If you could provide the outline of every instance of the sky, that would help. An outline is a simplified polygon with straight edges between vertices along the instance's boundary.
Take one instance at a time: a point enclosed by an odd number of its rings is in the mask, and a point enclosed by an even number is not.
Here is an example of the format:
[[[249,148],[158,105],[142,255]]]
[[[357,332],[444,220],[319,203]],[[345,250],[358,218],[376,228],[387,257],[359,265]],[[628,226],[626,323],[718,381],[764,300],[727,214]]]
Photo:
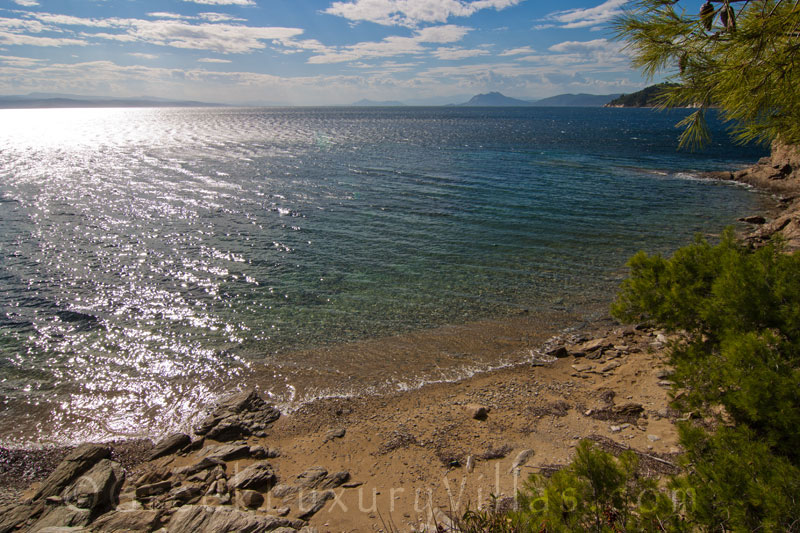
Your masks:
[[[624,9],[627,0],[563,0],[557,3],[532,0],[0,0],[0,94],[56,93],[125,97],[149,96],[235,104],[282,105],[344,105],[364,99],[422,104],[459,103],[476,94],[497,91],[514,98],[535,99],[566,93],[608,94],[635,91],[651,83],[632,67],[623,43],[615,41],[608,22]]]

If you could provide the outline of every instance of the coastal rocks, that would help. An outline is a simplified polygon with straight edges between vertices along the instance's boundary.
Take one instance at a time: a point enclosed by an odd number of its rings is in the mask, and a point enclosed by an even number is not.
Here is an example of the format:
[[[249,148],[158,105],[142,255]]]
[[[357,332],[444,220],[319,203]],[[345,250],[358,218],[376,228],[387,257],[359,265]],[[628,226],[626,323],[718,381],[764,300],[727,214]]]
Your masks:
[[[264,497],[261,493],[251,490],[244,490],[239,493],[239,500],[245,508],[254,509],[260,507],[265,501]]]
[[[250,466],[235,475],[229,480],[228,484],[229,490],[238,489],[261,489],[268,490],[274,486],[277,481],[277,478],[270,464],[266,462],[260,462]]]
[[[44,481],[38,491],[34,495],[32,499],[36,500],[58,495],[71,483],[99,461],[110,457],[111,451],[108,446],[93,444],[84,444],[74,449],[56,468]]]
[[[226,506],[202,506],[189,505],[180,508],[171,519],[166,533],[194,533],[198,532],[211,533],[237,533],[241,532],[254,533],[264,533],[282,527],[286,527],[296,530],[303,526],[302,522],[285,518],[242,511]]]
[[[62,493],[64,503],[82,509],[87,509],[96,515],[111,509],[116,502],[125,477],[124,471],[119,463],[106,459],[102,459],[88,471],[80,477]]]
[[[142,499],[167,493],[172,487],[172,482],[168,480],[140,486],[135,489],[135,495],[137,499]]]
[[[335,497],[333,490],[326,490],[324,491],[313,491],[302,494],[298,501],[298,518],[302,520],[307,520],[322,509],[327,501]]]
[[[191,438],[187,435],[183,433],[174,433],[157,443],[149,455],[146,459],[148,462],[156,459],[176,452],[188,446],[191,442]]]
[[[280,412],[272,405],[265,402],[255,390],[237,394],[224,399],[216,407],[209,416],[205,418],[195,430],[195,433],[217,441],[231,441],[253,435],[261,435],[276,420],[280,417]]]
[[[124,511],[112,511],[102,516],[92,523],[91,529],[95,533],[123,533],[134,532],[151,533],[160,527],[160,520],[161,512],[156,510],[126,510]]]

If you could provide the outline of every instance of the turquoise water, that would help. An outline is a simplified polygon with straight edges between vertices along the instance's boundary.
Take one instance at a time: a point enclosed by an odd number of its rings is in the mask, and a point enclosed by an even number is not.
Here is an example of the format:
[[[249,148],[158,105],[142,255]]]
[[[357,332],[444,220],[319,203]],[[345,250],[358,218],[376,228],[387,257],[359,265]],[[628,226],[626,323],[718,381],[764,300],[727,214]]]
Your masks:
[[[414,383],[423,383],[428,372],[398,356],[387,363],[368,350],[358,365],[331,356],[330,347],[456,324],[557,312],[585,316],[602,313],[623,273],[624,260],[639,249],[670,252],[699,232],[713,234],[760,206],[764,198],[742,187],[696,179],[699,172],[751,164],[766,152],[732,145],[719,133],[716,144],[700,154],[675,151],[679,114],[630,109],[549,109],[395,108],[245,109],[199,109],[0,110],[0,424],[3,444],[60,442],[144,433],[185,426],[198,407],[256,373],[273,377],[263,388],[288,407],[316,395],[347,393],[398,382],[397,375],[414,374]],[[499,362],[488,356],[481,361],[437,360],[438,375],[490,367]]]

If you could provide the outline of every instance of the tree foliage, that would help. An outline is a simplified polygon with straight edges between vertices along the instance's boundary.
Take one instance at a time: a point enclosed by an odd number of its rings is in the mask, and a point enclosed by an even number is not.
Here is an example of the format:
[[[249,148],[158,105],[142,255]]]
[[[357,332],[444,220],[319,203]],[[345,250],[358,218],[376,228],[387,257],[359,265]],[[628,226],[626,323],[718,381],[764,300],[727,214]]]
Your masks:
[[[768,142],[777,139],[786,144],[800,144],[800,3],[796,0],[711,0],[698,9],[694,3],[677,0],[635,0],[633,7],[615,21],[614,25],[619,37],[627,41],[633,54],[633,63],[652,78],[657,74],[664,74],[679,85],[665,91],[662,101],[663,106],[698,107],[680,125],[685,127],[681,137],[681,146],[698,147],[708,141],[708,130],[705,125],[705,112],[711,107],[719,107],[724,119],[732,121],[734,133],[739,140]]]
[[[670,258],[639,253],[629,261],[630,277],[624,281],[611,313],[626,321],[649,320],[666,329],[685,332],[684,340],[670,347],[669,362],[675,369],[673,380],[683,393],[677,402],[685,411],[693,410],[712,422],[716,432],[685,423],[681,429],[681,441],[687,451],[687,475],[674,483],[696,492],[696,504],[689,515],[695,523],[711,530],[800,531],[800,255],[787,255],[775,244],[753,251],[738,243],[730,229],[716,246],[700,239],[678,251]]]

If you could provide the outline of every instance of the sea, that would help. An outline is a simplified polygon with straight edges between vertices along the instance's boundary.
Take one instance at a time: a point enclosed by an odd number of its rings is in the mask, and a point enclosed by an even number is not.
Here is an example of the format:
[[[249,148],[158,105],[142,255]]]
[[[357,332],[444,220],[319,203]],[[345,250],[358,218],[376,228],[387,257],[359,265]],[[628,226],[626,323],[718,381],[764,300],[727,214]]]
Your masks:
[[[588,108],[329,108],[0,109],[0,446],[31,447],[125,438],[158,437],[173,430],[189,430],[198,412],[224,393],[254,385],[287,412],[317,398],[393,393],[529,360],[547,337],[605,317],[630,256],[639,250],[667,255],[699,234],[712,240],[741,216],[761,211],[772,202],[765,194],[732,183],[702,179],[703,171],[742,168],[768,153],[764,147],[733,144],[723,123],[711,115],[712,143],[700,152],[678,150],[676,124],[688,111]]]

